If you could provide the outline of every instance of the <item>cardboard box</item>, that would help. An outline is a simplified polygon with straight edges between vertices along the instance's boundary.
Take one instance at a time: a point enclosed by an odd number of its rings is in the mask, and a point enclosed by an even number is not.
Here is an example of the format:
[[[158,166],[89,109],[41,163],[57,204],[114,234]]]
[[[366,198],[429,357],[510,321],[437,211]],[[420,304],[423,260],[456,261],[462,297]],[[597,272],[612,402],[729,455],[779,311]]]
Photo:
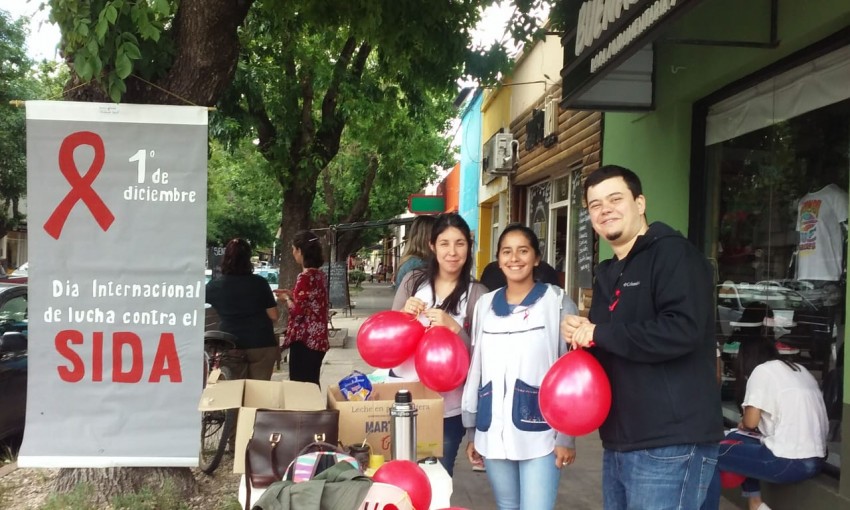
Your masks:
[[[391,460],[390,435],[390,411],[396,392],[401,389],[411,390],[414,402],[418,409],[417,424],[417,458],[433,456],[441,457],[443,453],[443,399],[439,394],[427,388],[420,382],[399,382],[395,383],[374,383],[372,393],[368,401],[346,401],[336,384],[328,389],[327,408],[340,410],[340,422],[339,439],[346,445],[363,443],[364,437],[372,448],[372,453],[385,456],[386,460]]]
[[[240,380],[220,381],[211,380],[203,391],[198,407],[198,411],[207,411],[227,409],[239,409],[236,432],[235,445],[235,452],[245,452],[253,431],[254,420],[257,409],[308,410],[326,410],[326,402],[318,386],[312,383],[285,381]],[[244,455],[234,455],[234,473],[244,473]]]

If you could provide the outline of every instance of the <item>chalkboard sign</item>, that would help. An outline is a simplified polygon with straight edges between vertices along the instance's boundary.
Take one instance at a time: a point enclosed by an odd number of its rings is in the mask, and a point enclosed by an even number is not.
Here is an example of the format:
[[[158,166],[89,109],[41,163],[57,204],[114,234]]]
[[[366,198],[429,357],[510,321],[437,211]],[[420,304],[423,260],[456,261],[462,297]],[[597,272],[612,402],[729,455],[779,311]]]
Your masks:
[[[328,264],[323,265],[321,269],[325,274],[328,281],[330,308],[342,309],[350,306],[348,287],[347,265],[346,261],[330,262],[330,272]]]
[[[576,235],[575,286],[582,288],[591,288],[593,280],[594,241],[594,234],[588,210],[583,205],[582,200],[583,196],[582,177],[581,169],[573,172],[573,184],[572,205],[577,214]]]

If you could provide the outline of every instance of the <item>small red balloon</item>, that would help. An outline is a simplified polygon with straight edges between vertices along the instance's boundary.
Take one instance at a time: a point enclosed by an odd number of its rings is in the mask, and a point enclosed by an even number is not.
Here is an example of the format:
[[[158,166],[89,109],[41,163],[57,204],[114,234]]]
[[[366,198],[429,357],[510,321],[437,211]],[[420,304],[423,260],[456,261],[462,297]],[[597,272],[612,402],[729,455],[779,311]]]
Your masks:
[[[469,354],[465,345],[460,337],[444,326],[435,326],[427,329],[416,349],[415,358],[415,368],[421,382],[427,387],[438,392],[446,392],[456,389],[465,381],[469,368],[470,361]]]
[[[382,368],[392,368],[401,363],[413,354],[424,332],[424,327],[415,316],[398,311],[384,311],[373,314],[362,323],[357,335],[357,344],[358,350],[363,360],[373,367]]]
[[[724,471],[720,471],[720,480],[722,488],[731,489],[740,486],[746,478],[745,476],[735,473]],[[742,441],[731,439],[725,439],[719,442],[722,445],[733,445],[742,443]]]
[[[611,388],[609,380],[601,365],[593,356],[584,350],[580,349],[571,351],[563,356],[549,369],[541,384],[538,398],[541,411],[547,423],[559,432],[574,436],[585,435],[599,428],[606,418],[611,407]]]
[[[722,487],[728,489],[734,488],[739,486],[743,483],[746,478],[745,476],[735,473],[723,471],[720,471],[720,479]]]
[[[373,481],[393,485],[406,491],[412,502],[415,510],[429,510],[433,493],[426,473],[414,462],[406,460],[393,460],[382,465],[373,475]]]

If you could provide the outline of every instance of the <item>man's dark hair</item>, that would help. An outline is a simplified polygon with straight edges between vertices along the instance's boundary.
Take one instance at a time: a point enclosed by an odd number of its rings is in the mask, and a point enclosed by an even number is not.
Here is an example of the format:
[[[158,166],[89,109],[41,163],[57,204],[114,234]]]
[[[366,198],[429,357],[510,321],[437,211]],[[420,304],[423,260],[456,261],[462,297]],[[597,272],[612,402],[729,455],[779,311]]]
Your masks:
[[[642,185],[639,177],[632,171],[624,167],[616,165],[604,165],[591,173],[586,179],[584,183],[584,195],[585,203],[587,203],[587,195],[589,188],[611,178],[622,177],[628,188],[632,193],[634,199],[643,194]]]
[[[296,233],[293,237],[292,246],[300,250],[303,260],[303,266],[306,268],[318,268],[322,266],[324,262],[321,243],[319,237],[311,231],[307,230],[303,230]]]

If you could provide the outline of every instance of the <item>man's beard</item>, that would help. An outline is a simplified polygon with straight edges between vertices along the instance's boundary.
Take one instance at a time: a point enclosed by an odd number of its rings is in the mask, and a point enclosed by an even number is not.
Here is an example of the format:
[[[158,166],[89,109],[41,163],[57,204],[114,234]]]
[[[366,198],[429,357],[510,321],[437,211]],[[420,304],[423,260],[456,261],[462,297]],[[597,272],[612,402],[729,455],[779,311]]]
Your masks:
[[[615,241],[619,239],[622,235],[624,233],[621,231],[617,231],[619,232],[614,232],[605,234],[606,239],[609,241]]]

